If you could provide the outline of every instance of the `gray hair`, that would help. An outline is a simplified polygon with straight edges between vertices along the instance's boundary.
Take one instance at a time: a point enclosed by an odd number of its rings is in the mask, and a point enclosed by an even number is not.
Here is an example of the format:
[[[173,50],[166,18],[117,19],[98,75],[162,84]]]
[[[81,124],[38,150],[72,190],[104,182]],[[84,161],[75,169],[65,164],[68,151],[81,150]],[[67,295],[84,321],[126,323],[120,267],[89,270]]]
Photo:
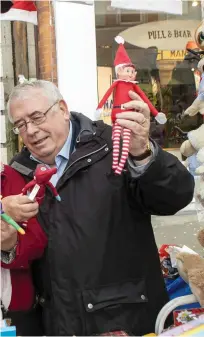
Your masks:
[[[13,123],[13,120],[10,111],[10,105],[13,99],[21,99],[25,98],[28,92],[29,91],[33,89],[41,89],[43,94],[49,99],[50,103],[51,104],[58,100],[63,100],[63,97],[58,89],[55,84],[49,81],[41,80],[35,80],[30,81],[26,80],[26,81],[14,87],[9,97],[9,99],[7,105],[7,111],[8,117],[11,123]]]

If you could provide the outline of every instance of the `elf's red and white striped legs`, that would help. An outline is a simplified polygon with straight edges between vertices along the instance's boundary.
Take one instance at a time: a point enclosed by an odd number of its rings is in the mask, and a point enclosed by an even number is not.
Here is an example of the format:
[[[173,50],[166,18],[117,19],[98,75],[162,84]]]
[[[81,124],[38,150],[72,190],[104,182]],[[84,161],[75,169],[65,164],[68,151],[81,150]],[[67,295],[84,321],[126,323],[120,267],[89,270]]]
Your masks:
[[[113,144],[113,158],[112,169],[115,170],[117,168],[119,161],[120,142],[121,133],[122,129],[122,127],[116,123],[113,126],[112,132],[113,132],[112,136]]]
[[[124,128],[123,131],[123,136],[122,151],[120,161],[118,166],[115,171],[115,173],[120,175],[121,174],[127,160],[129,152],[130,140],[130,138],[131,130]]]
[[[122,127],[116,123],[115,122],[113,129],[113,161],[112,168],[115,172],[115,173],[120,175],[121,174],[125,164],[128,157],[130,142],[130,136],[131,132],[129,129],[125,128],[123,128],[123,136],[122,151],[120,161],[119,163],[120,140],[120,138],[122,131]]]

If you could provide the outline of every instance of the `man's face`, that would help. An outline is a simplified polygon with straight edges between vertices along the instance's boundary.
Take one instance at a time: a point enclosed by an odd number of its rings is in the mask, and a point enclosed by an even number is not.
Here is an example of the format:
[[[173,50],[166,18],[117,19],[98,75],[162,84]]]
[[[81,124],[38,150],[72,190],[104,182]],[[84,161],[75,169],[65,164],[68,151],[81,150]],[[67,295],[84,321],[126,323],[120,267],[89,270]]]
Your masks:
[[[134,81],[136,77],[136,72],[134,68],[130,66],[126,66],[128,67],[122,67],[118,69],[118,78],[123,80],[130,81]]]
[[[65,102],[63,101],[58,102],[47,112],[45,120],[39,126],[31,122],[27,123],[27,129],[23,132],[19,132],[25,145],[34,157],[43,162],[49,164],[54,164],[55,157],[59,152],[63,146],[67,138],[69,130],[69,113]],[[40,89],[30,89],[22,100],[22,98],[13,99],[10,105],[10,112],[14,122],[14,125],[18,126],[20,121],[24,121],[29,122],[31,117],[35,117],[36,112],[46,112],[53,104],[45,97]]]

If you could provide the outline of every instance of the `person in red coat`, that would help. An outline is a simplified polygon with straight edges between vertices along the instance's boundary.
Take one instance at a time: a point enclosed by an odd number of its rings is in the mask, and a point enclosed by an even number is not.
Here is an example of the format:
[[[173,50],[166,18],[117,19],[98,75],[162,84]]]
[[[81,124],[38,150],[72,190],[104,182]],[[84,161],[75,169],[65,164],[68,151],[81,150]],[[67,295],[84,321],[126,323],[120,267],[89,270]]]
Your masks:
[[[37,336],[42,335],[41,324],[41,314],[39,304],[36,303],[36,293],[32,279],[31,266],[32,261],[41,257],[47,244],[47,239],[45,234],[38,223],[36,219],[33,215],[38,211],[38,203],[30,201],[28,197],[20,194],[26,183],[22,176],[9,166],[1,164],[1,183],[2,205],[3,211],[12,217],[7,208],[7,199],[15,197],[14,201],[19,211],[19,218],[14,220],[21,224],[19,220],[23,221],[28,220],[25,230],[25,235],[21,235],[12,227],[3,221],[1,221],[1,298],[2,305],[5,318],[11,318],[11,324],[16,326],[17,331],[17,335]],[[11,242],[11,232],[13,232],[12,239],[16,241],[15,249],[9,250],[9,244],[13,247],[13,243],[8,243],[7,236]]]
[[[106,102],[109,96],[113,93],[113,106],[111,114],[111,117],[113,125],[113,160],[112,167],[113,171],[117,174],[121,174],[123,169],[129,153],[130,139],[130,130],[126,128],[122,130],[121,126],[117,124],[117,114],[125,111],[124,104],[130,101],[130,97],[129,95],[130,91],[135,92],[143,102],[147,104],[152,114],[155,118],[160,124],[164,124],[166,121],[166,117],[164,113],[158,111],[152,104],[148,98],[145,94],[137,84],[136,80],[136,72],[135,67],[128,55],[124,47],[124,40],[121,36],[117,36],[115,39],[119,46],[115,58],[114,62],[115,70],[117,78],[110,87],[105,94],[101,100],[98,105],[97,110],[100,111]],[[121,157],[119,162],[120,143],[120,139],[121,135],[123,138],[123,143]]]

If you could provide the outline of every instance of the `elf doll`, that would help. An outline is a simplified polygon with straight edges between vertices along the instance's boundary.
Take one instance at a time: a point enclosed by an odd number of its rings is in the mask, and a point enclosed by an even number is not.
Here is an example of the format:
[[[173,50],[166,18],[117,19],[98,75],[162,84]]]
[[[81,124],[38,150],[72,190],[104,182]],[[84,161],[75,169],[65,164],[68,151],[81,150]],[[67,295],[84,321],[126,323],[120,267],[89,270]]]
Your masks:
[[[33,201],[35,200],[40,204],[42,203],[45,195],[46,187],[49,187],[56,199],[56,200],[61,201],[61,199],[56,189],[50,181],[53,175],[57,173],[57,169],[56,167],[50,168],[43,164],[38,164],[34,173],[34,179],[25,185],[23,189],[22,188],[22,192],[25,196],[29,191],[29,199]]]
[[[135,67],[132,63],[124,47],[124,39],[118,35],[115,39],[119,46],[115,58],[114,62],[115,70],[117,78],[105,94],[98,106],[96,110],[100,111],[106,102],[109,96],[113,93],[113,105],[111,115],[113,126],[113,132],[112,136],[113,142],[113,159],[112,168],[115,173],[120,175],[124,167],[126,161],[128,157],[130,141],[130,136],[131,132],[128,128],[123,128],[117,124],[116,119],[117,114],[126,110],[122,105],[130,101],[129,92],[130,90],[136,92],[140,97],[148,106],[152,114],[155,118],[160,124],[164,124],[166,121],[166,117],[164,113],[159,113],[155,107],[151,103],[147,97],[137,84],[136,80],[136,72]],[[120,139],[121,135],[123,139],[122,151],[120,160],[119,162]]]

